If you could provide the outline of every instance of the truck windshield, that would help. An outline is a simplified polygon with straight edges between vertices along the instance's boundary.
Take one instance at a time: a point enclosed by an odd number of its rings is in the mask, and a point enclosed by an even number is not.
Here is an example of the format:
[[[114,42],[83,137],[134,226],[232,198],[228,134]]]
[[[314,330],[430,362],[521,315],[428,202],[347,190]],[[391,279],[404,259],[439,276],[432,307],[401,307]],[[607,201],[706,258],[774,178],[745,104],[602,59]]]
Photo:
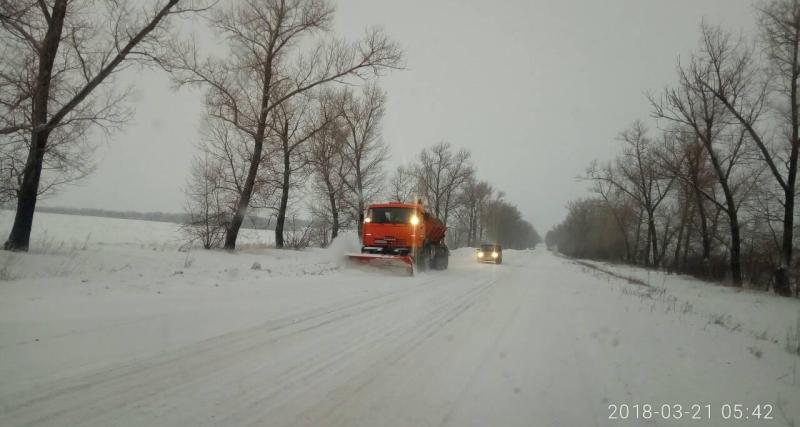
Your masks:
[[[372,223],[409,223],[414,213],[413,209],[407,208],[401,208],[388,207],[384,208],[371,208],[368,215]]]

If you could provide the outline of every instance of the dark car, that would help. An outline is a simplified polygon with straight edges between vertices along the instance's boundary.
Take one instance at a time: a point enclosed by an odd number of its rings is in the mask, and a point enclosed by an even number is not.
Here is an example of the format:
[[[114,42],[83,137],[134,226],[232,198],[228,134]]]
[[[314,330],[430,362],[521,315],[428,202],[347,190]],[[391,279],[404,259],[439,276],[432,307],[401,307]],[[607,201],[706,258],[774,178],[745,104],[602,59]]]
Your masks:
[[[477,250],[477,261],[481,263],[489,263],[502,264],[502,249],[500,245],[494,244],[482,244]]]

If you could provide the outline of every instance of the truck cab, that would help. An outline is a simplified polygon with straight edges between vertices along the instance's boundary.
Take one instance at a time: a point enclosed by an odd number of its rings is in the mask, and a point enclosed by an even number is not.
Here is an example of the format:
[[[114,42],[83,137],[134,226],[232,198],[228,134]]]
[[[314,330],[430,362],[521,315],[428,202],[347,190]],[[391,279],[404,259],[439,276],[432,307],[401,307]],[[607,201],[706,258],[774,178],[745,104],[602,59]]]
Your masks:
[[[362,239],[365,252],[405,255],[411,254],[414,248],[420,246],[421,239],[425,239],[425,213],[421,206],[416,204],[388,203],[371,205],[366,212],[362,229]]]
[[[421,269],[425,269],[429,266],[435,269],[443,269],[447,268],[449,252],[444,242],[445,232],[445,226],[424,209],[420,203],[410,203],[390,202],[370,205],[366,212],[362,228],[362,253],[401,256],[410,256]]]

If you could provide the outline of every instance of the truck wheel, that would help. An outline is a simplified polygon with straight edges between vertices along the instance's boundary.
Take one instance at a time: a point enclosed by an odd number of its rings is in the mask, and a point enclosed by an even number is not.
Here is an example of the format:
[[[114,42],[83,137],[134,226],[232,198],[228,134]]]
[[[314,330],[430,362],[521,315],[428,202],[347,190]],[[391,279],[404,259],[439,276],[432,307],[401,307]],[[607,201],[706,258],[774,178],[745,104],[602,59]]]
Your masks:
[[[446,270],[448,266],[449,255],[447,249],[438,249],[435,254],[433,259],[434,265],[435,270]]]
[[[429,246],[423,246],[415,258],[415,262],[419,271],[427,271],[430,265],[430,257],[431,251]]]

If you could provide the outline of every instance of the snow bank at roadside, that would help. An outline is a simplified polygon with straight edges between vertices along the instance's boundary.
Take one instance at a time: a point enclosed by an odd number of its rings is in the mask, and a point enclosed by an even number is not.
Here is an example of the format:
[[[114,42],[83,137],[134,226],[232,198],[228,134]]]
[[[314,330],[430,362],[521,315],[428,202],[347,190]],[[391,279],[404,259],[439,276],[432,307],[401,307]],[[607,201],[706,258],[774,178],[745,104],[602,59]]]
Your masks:
[[[657,300],[677,311],[697,314],[708,319],[709,326],[718,327],[749,335],[756,341],[770,341],[781,346],[786,346],[788,337],[800,336],[797,330],[800,319],[800,306],[796,299],[780,297],[767,292],[722,286],[715,283],[702,281],[688,276],[673,274],[631,266],[586,260],[580,260],[587,264],[594,265],[623,277],[628,277],[640,280],[650,288],[634,286],[631,293],[647,300]]]

